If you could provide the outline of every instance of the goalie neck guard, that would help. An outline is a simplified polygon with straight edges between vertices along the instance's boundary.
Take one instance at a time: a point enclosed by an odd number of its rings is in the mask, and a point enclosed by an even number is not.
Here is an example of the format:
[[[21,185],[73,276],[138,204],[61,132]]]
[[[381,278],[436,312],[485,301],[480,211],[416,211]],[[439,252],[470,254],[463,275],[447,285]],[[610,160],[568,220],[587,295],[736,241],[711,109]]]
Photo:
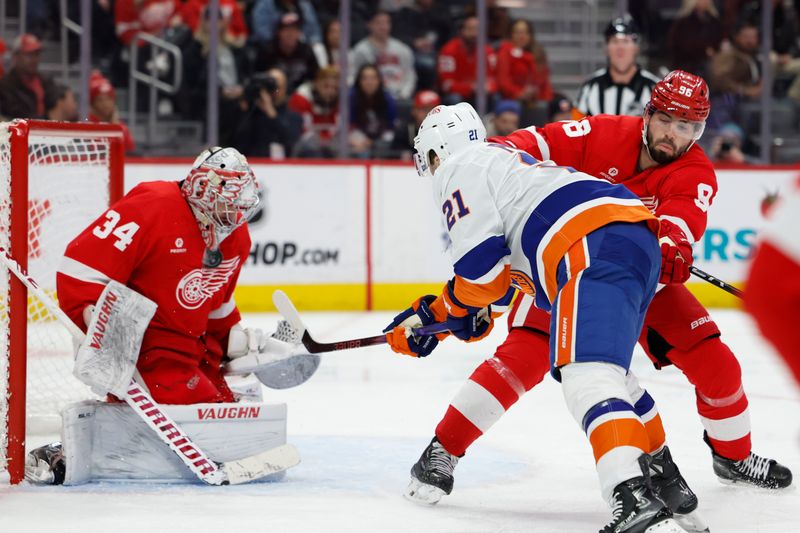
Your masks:
[[[181,191],[193,211],[208,249],[213,252],[217,251],[221,242],[237,228],[246,222],[254,214],[259,202],[258,183],[244,156],[233,148],[212,147],[203,151],[194,162],[188,176],[181,184]]]

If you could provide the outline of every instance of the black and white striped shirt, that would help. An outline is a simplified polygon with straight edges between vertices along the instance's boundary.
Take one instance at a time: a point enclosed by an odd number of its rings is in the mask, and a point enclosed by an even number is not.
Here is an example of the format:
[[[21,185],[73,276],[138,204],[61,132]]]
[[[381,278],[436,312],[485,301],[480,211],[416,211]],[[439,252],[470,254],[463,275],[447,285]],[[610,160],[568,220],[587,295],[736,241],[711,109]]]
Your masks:
[[[605,114],[638,116],[642,114],[645,104],[649,101],[653,86],[661,79],[649,71],[638,67],[636,73],[628,84],[617,84],[613,82],[607,68],[596,71],[579,89],[577,101],[577,107],[584,115],[592,115]]]

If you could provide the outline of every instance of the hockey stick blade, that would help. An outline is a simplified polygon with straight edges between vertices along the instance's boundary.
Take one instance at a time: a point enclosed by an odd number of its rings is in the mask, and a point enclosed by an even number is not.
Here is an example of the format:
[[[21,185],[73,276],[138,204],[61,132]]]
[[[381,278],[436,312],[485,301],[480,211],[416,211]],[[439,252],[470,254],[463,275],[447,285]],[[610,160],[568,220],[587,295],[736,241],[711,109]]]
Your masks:
[[[302,333],[302,342],[306,349],[312,354],[324,353],[358,348],[383,344],[387,343],[386,335],[382,335],[353,339],[329,343],[318,342],[311,335],[302,321],[296,308],[287,295],[282,290],[276,290],[273,294],[273,302],[278,310],[290,324]],[[450,331],[447,323],[443,322],[421,327],[415,330],[416,335],[430,335]]]
[[[300,463],[300,457],[296,448],[290,444],[285,444],[246,458],[230,461],[220,464],[220,468],[226,475],[229,484],[234,485],[250,482],[285,470]]]
[[[739,298],[743,298],[743,291],[734,286],[733,286],[728,283],[721,280],[694,266],[690,266],[690,273],[719,288]]]

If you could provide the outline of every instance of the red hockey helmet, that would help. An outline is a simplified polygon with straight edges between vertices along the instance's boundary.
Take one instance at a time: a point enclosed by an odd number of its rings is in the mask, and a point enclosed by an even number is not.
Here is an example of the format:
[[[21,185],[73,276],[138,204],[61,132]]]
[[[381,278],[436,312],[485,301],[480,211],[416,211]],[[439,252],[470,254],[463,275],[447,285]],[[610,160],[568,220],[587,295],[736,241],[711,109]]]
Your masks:
[[[652,112],[656,110],[693,122],[704,122],[710,113],[709,90],[705,81],[702,77],[680,70],[673,70],[655,85],[647,108]]]

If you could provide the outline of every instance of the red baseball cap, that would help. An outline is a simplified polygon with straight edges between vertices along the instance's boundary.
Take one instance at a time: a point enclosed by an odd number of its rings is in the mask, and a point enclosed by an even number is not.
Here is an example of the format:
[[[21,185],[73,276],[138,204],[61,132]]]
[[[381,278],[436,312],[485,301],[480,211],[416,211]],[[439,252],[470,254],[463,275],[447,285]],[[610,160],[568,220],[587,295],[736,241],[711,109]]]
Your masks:
[[[90,77],[89,88],[90,102],[92,102],[99,96],[104,94],[111,96],[112,99],[115,99],[115,89],[108,79],[103,76],[100,72],[94,71]]]
[[[417,92],[414,98],[414,107],[421,108],[432,108],[437,106],[441,104],[441,100],[438,94],[431,90],[423,90],[418,92]]]
[[[21,34],[15,41],[13,48],[14,52],[28,53],[41,50],[42,46],[40,40],[35,35],[28,33]]]

